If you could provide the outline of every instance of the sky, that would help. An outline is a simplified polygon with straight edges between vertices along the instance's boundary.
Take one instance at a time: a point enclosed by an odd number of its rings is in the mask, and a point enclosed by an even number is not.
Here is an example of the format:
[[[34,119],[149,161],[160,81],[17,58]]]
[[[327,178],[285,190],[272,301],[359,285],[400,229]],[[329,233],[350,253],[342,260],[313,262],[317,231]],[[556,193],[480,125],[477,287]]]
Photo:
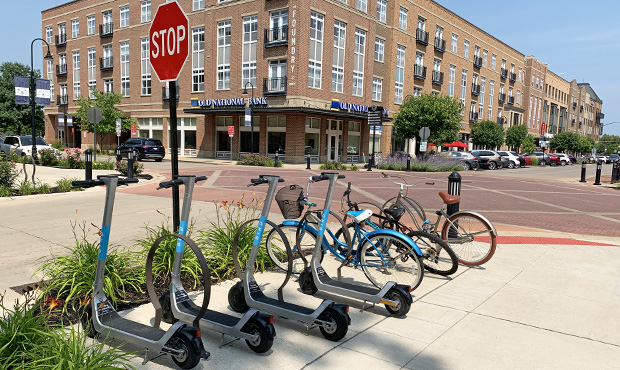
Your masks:
[[[548,64],[549,69],[569,81],[588,82],[603,101],[604,123],[619,122],[603,128],[604,133],[620,135],[620,69],[617,64],[620,60],[620,23],[617,18],[620,13],[620,0],[595,0],[588,2],[569,0],[523,0],[512,2],[499,2],[495,0],[435,0],[440,4],[525,55],[533,55],[539,60]],[[2,0],[2,11],[0,15],[0,30],[4,36],[0,40],[0,62],[16,61],[30,66],[30,42],[42,34],[41,11],[68,2],[67,0]],[[41,41],[36,41],[34,45],[35,55],[34,68],[40,70],[42,64]]]

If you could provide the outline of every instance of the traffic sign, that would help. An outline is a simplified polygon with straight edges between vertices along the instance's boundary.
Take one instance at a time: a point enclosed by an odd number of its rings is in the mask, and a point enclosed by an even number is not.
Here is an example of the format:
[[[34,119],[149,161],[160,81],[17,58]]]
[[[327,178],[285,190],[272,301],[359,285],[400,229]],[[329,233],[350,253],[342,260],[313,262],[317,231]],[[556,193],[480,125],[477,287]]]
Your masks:
[[[368,124],[371,126],[378,126],[382,125],[383,109],[383,107],[381,106],[372,105],[368,110]]]
[[[420,134],[421,141],[426,141],[430,135],[430,129],[427,127],[422,127],[419,131],[419,136]]]
[[[234,126],[228,126],[228,134],[231,138],[234,134]]]
[[[99,108],[95,107],[92,107],[87,110],[87,117],[88,121],[89,121],[95,125],[99,123],[101,121],[102,117],[102,112]]]
[[[116,120],[116,132],[117,136],[121,137],[121,120],[122,119],[118,118]]]
[[[149,32],[150,63],[155,73],[161,82],[165,81],[176,80],[188,56],[190,36],[189,33],[189,20],[177,2],[173,1],[159,5],[150,27]]]
[[[427,150],[427,141],[421,141],[420,144],[420,152],[426,152]]]

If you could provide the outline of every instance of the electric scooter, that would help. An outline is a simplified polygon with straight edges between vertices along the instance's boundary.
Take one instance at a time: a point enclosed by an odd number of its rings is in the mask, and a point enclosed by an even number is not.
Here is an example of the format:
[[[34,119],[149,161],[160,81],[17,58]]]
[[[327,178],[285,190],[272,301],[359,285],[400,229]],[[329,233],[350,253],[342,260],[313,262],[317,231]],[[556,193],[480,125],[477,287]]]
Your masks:
[[[368,287],[357,284],[341,281],[340,268],[352,259],[352,242],[345,225],[343,229],[348,246],[346,257],[338,270],[338,279],[332,279],[326,272],[320,263],[324,252],[322,246],[324,235],[327,228],[327,221],[330,214],[330,209],[337,180],[346,176],[335,173],[329,173],[325,172],[320,175],[311,177],[310,181],[315,182],[329,180],[329,184],[318,232],[316,238],[316,242],[310,263],[300,274],[299,281],[303,293],[313,294],[318,290],[368,302],[375,304],[380,303],[385,304],[389,312],[396,316],[405,315],[409,310],[412,302],[411,287],[391,281],[387,283],[380,289],[373,287]],[[303,228],[303,221],[298,226],[296,237],[300,241],[300,233]],[[381,230],[387,233],[398,233],[393,230]],[[306,261],[302,254],[302,260]]]
[[[260,175],[259,179],[252,179],[248,186],[256,186],[262,184],[268,184],[269,186],[253,242],[250,255],[247,261],[245,273],[241,271],[238,260],[238,242],[243,228],[257,220],[252,220],[245,223],[240,227],[234,238],[232,247],[233,259],[237,273],[242,280],[229,289],[228,300],[232,309],[237,312],[245,312],[251,307],[261,311],[270,313],[276,316],[297,321],[304,324],[308,329],[318,327],[325,338],[332,341],[338,341],[346,335],[350,321],[348,313],[349,305],[337,304],[329,300],[324,300],[317,309],[313,309],[284,301],[282,290],[290,278],[292,271],[292,254],[290,246],[284,233],[276,224],[268,220],[268,216],[278,183],[285,181],[274,175]],[[267,224],[274,228],[285,245],[289,259],[287,274],[285,280],[278,290],[278,299],[268,297],[263,293],[254,276],[254,267],[259,250],[265,228]]]
[[[241,318],[207,309],[201,317],[200,322],[201,327],[221,333],[223,341],[225,335],[232,336],[233,340],[244,339],[249,348],[258,353],[265,353],[272,347],[274,338],[276,334],[273,324],[273,316],[263,314],[254,309],[248,310]],[[183,238],[178,238],[176,248],[170,285],[170,289],[164,293],[159,299],[162,309],[163,321],[171,324],[178,321],[191,323],[201,309],[189,296],[182,284],[180,278],[185,242]],[[186,236],[188,225],[194,186],[196,182],[207,180],[205,176],[200,177],[183,175],[179,175],[177,179],[160,183],[158,189],[167,188],[177,185],[184,185],[185,190],[180,218],[179,234]],[[174,234],[170,234],[161,237],[154,243],[147,257],[147,271],[151,271],[155,251],[162,241]],[[147,288],[152,287],[152,274],[147,274]],[[156,321],[156,327],[160,324]]]
[[[193,327],[180,323],[175,323],[167,330],[156,328],[121,317],[110,303],[103,290],[104,278],[113,210],[117,185],[122,185],[139,182],[131,178],[121,179],[114,175],[100,176],[96,179],[72,182],[73,187],[80,187],[85,188],[104,185],[106,189],[105,203],[95,280],[93,284],[93,296],[81,319],[84,329],[89,337],[100,336],[131,344],[146,349],[143,365],[149,361],[162,355],[171,355],[175,364],[184,369],[192,369],[199,363],[200,359],[207,359],[210,355],[204,348],[200,335],[200,330],[195,323]],[[205,291],[210,293],[210,281],[203,280]],[[210,294],[205,294],[203,306],[208,306]],[[204,276],[209,276],[209,270],[205,263],[203,270]]]

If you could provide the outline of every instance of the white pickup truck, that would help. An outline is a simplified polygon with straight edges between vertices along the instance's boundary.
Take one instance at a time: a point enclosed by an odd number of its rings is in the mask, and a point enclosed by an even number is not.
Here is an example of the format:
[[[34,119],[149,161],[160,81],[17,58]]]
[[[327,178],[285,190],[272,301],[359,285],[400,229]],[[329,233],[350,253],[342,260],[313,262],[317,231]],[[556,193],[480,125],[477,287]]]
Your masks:
[[[12,135],[4,138],[4,143],[0,144],[0,151],[8,155],[13,152],[20,156],[30,156],[32,151],[32,136],[22,136]],[[51,144],[48,144],[43,138],[36,136],[36,147],[37,151],[51,148]],[[52,149],[56,152],[59,151],[56,149]]]

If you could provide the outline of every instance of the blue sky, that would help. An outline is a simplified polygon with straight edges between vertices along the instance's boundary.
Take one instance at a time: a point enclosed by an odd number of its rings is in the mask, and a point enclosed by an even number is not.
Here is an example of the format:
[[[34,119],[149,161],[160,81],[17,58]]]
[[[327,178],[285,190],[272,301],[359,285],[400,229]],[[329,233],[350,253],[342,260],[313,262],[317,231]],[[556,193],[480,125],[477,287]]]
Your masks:
[[[517,2],[499,2],[495,0],[464,1],[460,0],[435,0],[440,4],[526,55],[531,55],[548,64],[549,69],[569,81],[575,79],[579,82],[589,82],[603,102],[604,123],[619,122],[605,127],[604,133],[620,135],[620,68],[617,63],[620,59],[620,23],[617,18],[620,13],[620,0],[597,0],[588,2],[569,0],[521,0]],[[30,44],[33,39],[41,36],[41,11],[67,2],[67,0],[3,0],[0,15],[0,29],[4,37],[0,38],[0,63],[13,60],[30,66]],[[41,42],[37,41],[34,46],[35,54],[35,69],[41,69]]]

